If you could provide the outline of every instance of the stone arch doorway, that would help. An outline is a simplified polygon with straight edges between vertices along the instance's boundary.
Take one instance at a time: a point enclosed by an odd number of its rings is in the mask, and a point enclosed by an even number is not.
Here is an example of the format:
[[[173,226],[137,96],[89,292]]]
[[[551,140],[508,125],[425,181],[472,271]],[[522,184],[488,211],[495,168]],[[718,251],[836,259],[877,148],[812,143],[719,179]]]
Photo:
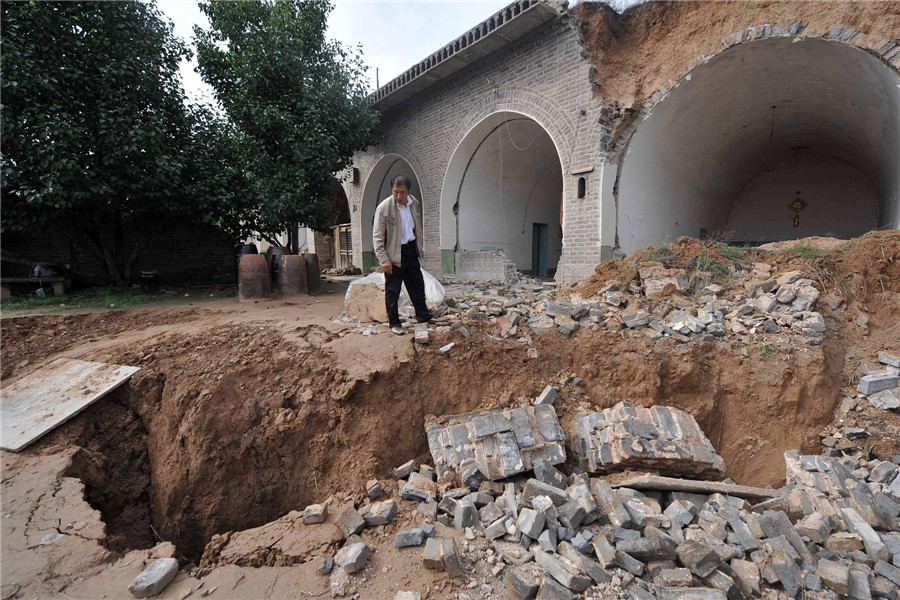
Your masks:
[[[363,193],[361,216],[363,272],[367,272],[379,263],[375,257],[372,237],[374,217],[377,206],[381,201],[391,195],[391,189],[390,180],[396,175],[403,175],[409,178],[412,182],[410,193],[420,201],[423,208],[423,227],[427,217],[424,210],[425,202],[421,195],[421,189],[418,177],[408,161],[399,155],[391,153],[383,155],[376,163],[366,181]]]
[[[749,244],[817,235],[852,237],[876,228],[898,228],[900,217],[900,79],[891,68],[864,51],[837,42],[815,39],[771,38],[736,45],[692,71],[653,110],[635,132],[620,163],[617,196],[616,234],[619,246],[626,254],[651,243],[659,246],[682,235],[701,237],[722,232],[733,240]]]
[[[517,112],[504,111],[493,114],[480,121],[464,136],[451,157],[443,183],[440,207],[440,238],[444,272],[457,272],[460,268],[459,262],[466,253],[501,250],[522,271],[545,275],[553,275],[562,253],[561,205],[563,190],[562,166],[556,146],[545,128],[532,118]]]

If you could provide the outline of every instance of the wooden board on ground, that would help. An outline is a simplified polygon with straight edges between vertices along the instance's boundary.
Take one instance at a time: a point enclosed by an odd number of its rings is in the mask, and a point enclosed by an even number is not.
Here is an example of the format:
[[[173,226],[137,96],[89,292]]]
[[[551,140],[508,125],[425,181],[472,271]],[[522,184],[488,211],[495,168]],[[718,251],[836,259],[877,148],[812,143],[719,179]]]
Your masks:
[[[719,493],[747,499],[767,499],[777,497],[781,494],[776,490],[718,482],[682,479],[650,475],[641,475],[630,478],[623,479],[611,484],[613,488],[624,487],[641,490],[668,491],[675,491],[691,493],[708,494]]]
[[[0,390],[0,417],[2,421],[2,433],[0,437],[0,447],[17,453],[34,441],[73,417],[104,396],[130,379],[141,368],[128,366],[61,358],[16,381]]]

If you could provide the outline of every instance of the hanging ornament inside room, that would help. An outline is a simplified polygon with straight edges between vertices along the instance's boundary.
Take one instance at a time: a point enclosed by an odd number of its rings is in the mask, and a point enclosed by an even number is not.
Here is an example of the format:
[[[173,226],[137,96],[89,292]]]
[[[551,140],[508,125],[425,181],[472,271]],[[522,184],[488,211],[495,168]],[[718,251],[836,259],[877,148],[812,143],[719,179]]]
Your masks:
[[[788,206],[795,214],[793,221],[793,227],[799,227],[799,214],[808,204],[799,197],[800,192],[798,190],[797,196]]]

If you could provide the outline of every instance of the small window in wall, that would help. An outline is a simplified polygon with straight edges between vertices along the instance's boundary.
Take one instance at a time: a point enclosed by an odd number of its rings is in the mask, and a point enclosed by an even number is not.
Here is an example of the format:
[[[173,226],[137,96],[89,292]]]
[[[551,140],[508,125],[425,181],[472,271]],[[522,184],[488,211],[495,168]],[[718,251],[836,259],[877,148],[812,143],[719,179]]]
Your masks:
[[[578,179],[577,190],[577,198],[581,199],[585,197],[586,193],[586,181],[585,177],[581,177]]]

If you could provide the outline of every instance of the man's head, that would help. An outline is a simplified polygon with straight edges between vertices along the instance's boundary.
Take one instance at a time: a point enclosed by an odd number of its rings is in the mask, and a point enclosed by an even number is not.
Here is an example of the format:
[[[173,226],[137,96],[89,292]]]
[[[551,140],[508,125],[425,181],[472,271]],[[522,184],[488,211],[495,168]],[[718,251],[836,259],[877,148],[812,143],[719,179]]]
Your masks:
[[[392,194],[395,201],[405,205],[408,200],[408,196],[411,186],[411,182],[408,177],[401,175],[395,175],[391,180]]]

